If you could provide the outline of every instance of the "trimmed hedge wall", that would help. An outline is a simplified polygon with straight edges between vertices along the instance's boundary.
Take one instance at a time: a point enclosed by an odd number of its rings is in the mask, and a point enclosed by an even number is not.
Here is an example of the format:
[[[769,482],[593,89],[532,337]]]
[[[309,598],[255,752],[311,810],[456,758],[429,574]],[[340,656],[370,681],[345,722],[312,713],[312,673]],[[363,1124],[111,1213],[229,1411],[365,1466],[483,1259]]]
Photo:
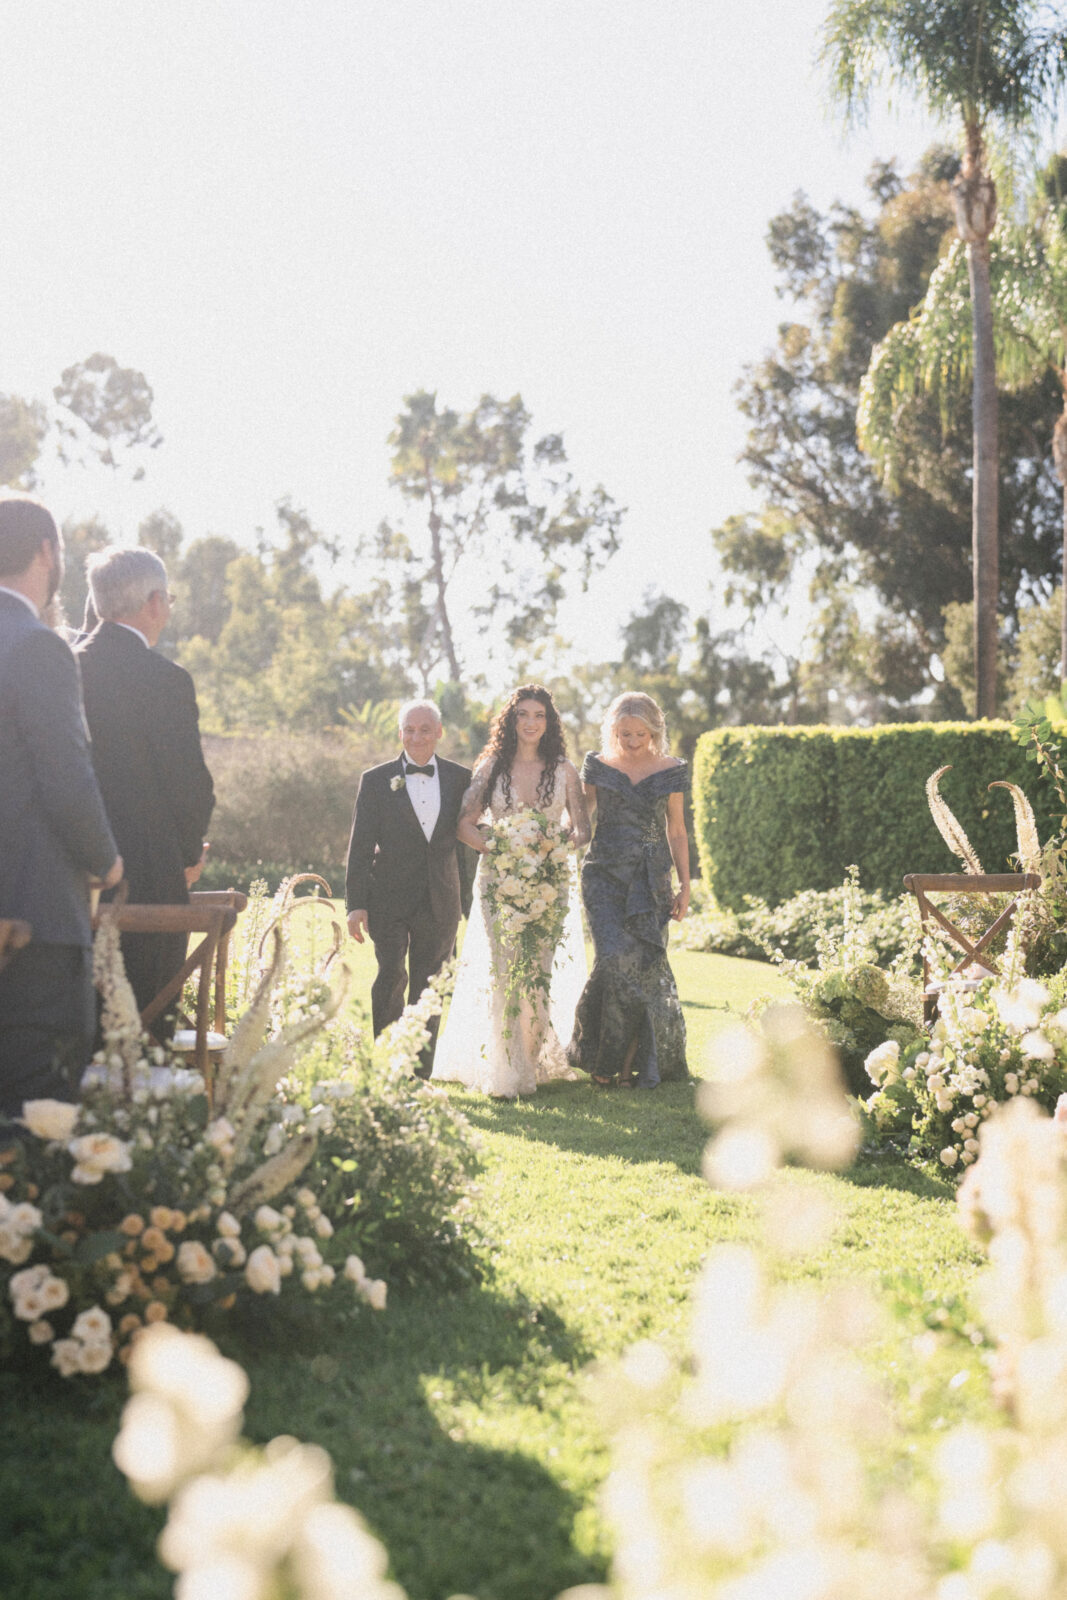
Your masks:
[[[1049,832],[1036,769],[1012,735],[1009,723],[989,722],[884,725],[868,729],[820,727],[733,727],[708,732],[699,739],[694,764],[694,813],[703,876],[720,905],[739,911],[748,895],[775,905],[806,889],[828,889],[841,882],[849,865],[857,864],[863,888],[898,894],[904,873],[962,871],[934,825],[925,796],[925,781],[940,766],[951,765],[940,790],[964,827],[987,873],[1010,869],[1008,858],[1017,847],[1012,803],[1006,791],[988,791],[988,783],[1002,778],[1022,786],[1034,805],[1043,839]]]

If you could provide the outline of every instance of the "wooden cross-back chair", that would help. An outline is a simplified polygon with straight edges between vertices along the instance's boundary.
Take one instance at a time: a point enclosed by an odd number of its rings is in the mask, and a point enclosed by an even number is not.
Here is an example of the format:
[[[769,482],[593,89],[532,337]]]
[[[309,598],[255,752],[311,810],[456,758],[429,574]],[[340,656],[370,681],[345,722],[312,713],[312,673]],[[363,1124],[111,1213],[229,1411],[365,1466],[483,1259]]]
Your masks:
[[[113,908],[119,933],[171,933],[201,936],[175,976],[141,1010],[142,1025],[163,1043],[172,1043],[174,1050],[191,1058],[192,1063],[203,1076],[210,1101],[212,1094],[214,1067],[227,1044],[225,992],[229,938],[239,913],[247,907],[247,896],[235,890],[192,892],[188,905],[120,905]],[[178,1016],[187,1026],[177,1028],[171,1041],[161,1036],[153,1026],[176,998],[180,1002],[187,979],[197,974],[196,1008],[194,1017]]]
[[[950,975],[962,974],[975,963],[984,971],[973,974],[975,983],[988,974],[999,975],[999,969],[989,949],[998,936],[1009,928],[1016,914],[1022,893],[1039,888],[1042,880],[1037,873],[974,874],[952,873],[948,874],[908,874],[903,879],[905,888],[916,896],[924,937],[931,922],[935,923],[963,953]],[[1009,894],[1014,897],[976,941],[956,926],[940,907],[928,898],[935,893],[984,896]],[[923,953],[923,984],[924,1018],[927,1023],[933,1021],[941,986],[931,981],[925,946]]]

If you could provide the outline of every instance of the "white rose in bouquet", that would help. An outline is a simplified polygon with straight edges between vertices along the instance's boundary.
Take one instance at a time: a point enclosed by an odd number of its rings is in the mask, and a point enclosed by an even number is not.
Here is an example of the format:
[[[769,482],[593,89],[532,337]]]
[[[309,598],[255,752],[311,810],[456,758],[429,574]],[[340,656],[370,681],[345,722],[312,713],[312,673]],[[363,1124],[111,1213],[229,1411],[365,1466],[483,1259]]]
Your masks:
[[[52,1099],[41,1099],[24,1102],[22,1122],[39,1139],[65,1142],[72,1137],[80,1110],[78,1105]]]

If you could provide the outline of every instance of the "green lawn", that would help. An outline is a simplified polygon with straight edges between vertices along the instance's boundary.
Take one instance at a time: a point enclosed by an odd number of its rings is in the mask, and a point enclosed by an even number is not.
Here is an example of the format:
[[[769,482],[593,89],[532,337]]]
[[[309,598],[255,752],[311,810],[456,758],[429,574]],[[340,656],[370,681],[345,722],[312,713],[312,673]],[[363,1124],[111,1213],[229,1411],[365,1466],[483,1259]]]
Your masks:
[[[608,1457],[584,1369],[648,1335],[682,1345],[693,1276],[712,1243],[756,1232],[751,1203],[711,1192],[699,1175],[705,1132],[688,1085],[667,1085],[652,1094],[597,1091],[584,1083],[557,1085],[529,1102],[508,1105],[452,1090],[480,1134],[486,1163],[478,1206],[494,1245],[493,1272],[482,1287],[448,1296],[425,1291],[393,1296],[386,1315],[362,1323],[357,1335],[263,1351],[248,1363],[253,1385],[247,1431],[259,1440],[283,1431],[323,1443],[335,1459],[339,1494],[363,1511],[392,1553],[395,1575],[414,1600],[438,1600],[458,1592],[490,1600],[547,1600],[564,1587],[604,1576],[609,1551],[596,1502]],[[122,1384],[30,1387],[10,1374],[0,1377],[8,1443],[0,1477],[0,1593],[26,1600],[121,1600],[169,1594],[169,1580],[153,1563],[150,1545],[160,1517],[134,1504],[107,1455],[122,1397]],[[807,1276],[858,1272],[880,1289],[891,1314],[872,1354],[920,1446],[963,1408],[984,1405],[980,1362],[961,1339],[920,1364],[913,1339],[927,1324],[961,1317],[976,1259],[956,1225],[949,1186],[891,1164],[861,1167],[843,1179],[790,1173],[784,1182],[825,1186],[842,1211],[835,1237],[818,1256],[790,1269]],[[702,1073],[710,1036],[760,994],[783,991],[778,974],[761,963],[680,951],[673,959],[690,1027],[692,1069]],[[370,952],[359,953],[357,999],[370,983]],[[965,1368],[974,1378],[949,1390],[939,1380]]]

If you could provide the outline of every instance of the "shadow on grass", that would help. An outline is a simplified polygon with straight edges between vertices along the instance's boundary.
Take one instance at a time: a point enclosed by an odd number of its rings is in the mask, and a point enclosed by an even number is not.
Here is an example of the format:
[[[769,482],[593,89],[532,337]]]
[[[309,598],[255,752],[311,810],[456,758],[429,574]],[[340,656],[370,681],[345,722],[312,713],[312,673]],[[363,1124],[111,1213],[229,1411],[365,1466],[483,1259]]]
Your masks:
[[[549,1600],[565,1587],[604,1580],[605,1552],[575,1545],[574,1521],[606,1466],[597,1440],[569,1444],[554,1408],[591,1354],[551,1308],[482,1288],[446,1296],[427,1290],[396,1297],[384,1315],[296,1327],[279,1322],[274,1340],[225,1349],[249,1371],[251,1395],[246,1414],[245,1435],[259,1443],[283,1433],[323,1445],[334,1460],[337,1497],[357,1507],[389,1550],[394,1575],[413,1600],[443,1600],[458,1592],[489,1600]],[[29,1600],[165,1600],[175,1581],[157,1562],[154,1546],[165,1514],[137,1503],[109,1455],[127,1393],[124,1376],[66,1384],[10,1371],[0,1375],[8,1444],[0,1459],[0,1594]],[[579,1489],[571,1493],[538,1458],[558,1449]],[[505,1429],[507,1445],[493,1441]]]
[[[443,1600],[457,1592],[493,1600],[547,1600],[568,1586],[604,1580],[604,1553],[578,1549],[573,1524],[588,1495],[569,1492],[536,1456],[574,1449],[554,1420],[555,1403],[591,1355],[552,1309],[483,1288],[450,1295],[411,1294],[394,1300],[384,1316],[362,1321],[356,1338],[336,1339],[306,1356],[290,1351],[264,1356],[253,1372],[246,1432],[260,1440],[288,1430],[327,1449],[334,1460],[338,1496],[357,1507],[389,1550],[393,1574],[412,1600]],[[528,1448],[493,1443],[505,1431],[509,1441],[530,1440]],[[586,1441],[584,1473],[589,1474],[590,1447]]]
[[[696,1082],[662,1084],[655,1090],[600,1089],[584,1082],[552,1084],[539,1089],[536,1098],[515,1102],[495,1101],[479,1095],[462,1094],[461,1105],[465,1116],[476,1128],[540,1141],[574,1153],[600,1158],[614,1158],[631,1163],[668,1163],[687,1173],[698,1173],[709,1129],[695,1106]]]
[[[884,1188],[906,1193],[925,1199],[942,1199],[955,1202],[957,1186],[950,1181],[930,1174],[920,1168],[910,1165],[903,1156],[887,1153],[883,1155],[864,1156],[850,1169],[839,1174],[842,1181],[864,1188]]]

